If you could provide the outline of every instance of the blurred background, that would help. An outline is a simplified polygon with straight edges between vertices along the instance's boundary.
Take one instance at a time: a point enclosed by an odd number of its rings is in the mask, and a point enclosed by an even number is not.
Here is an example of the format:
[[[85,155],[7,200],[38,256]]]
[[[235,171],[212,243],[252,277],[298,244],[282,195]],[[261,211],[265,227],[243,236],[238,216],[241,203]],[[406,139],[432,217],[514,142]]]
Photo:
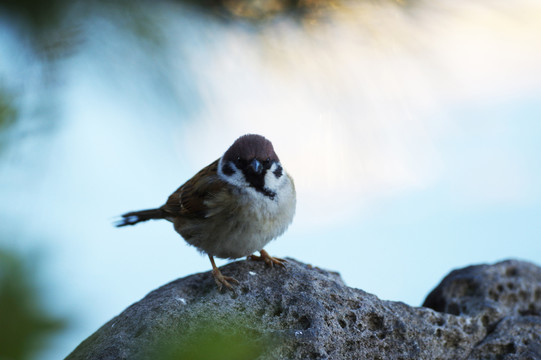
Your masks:
[[[269,0],[55,1],[0,1],[0,297],[1,359],[62,359],[97,328],[150,291],[174,279],[210,269],[209,259],[186,244],[167,222],[151,222],[120,230],[110,225],[123,212],[163,205],[169,194],[200,169],[219,157],[239,135],[258,132],[271,140],[284,165],[297,182],[298,202],[296,219],[286,234],[265,248],[275,256],[288,257],[340,272],[347,285],[418,307],[431,289],[453,268],[517,257],[541,265],[541,5],[537,0],[442,0],[437,2],[422,0]]]

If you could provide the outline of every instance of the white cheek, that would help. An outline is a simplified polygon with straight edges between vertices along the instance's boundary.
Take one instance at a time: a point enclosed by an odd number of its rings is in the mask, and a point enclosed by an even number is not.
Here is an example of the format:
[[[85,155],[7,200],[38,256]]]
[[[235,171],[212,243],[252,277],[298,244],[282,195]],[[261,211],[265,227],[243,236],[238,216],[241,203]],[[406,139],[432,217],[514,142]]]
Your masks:
[[[224,174],[222,170],[222,159],[220,159],[220,161],[218,165],[218,176],[223,180],[229,183],[238,187],[245,187],[249,185],[244,176],[242,172],[235,165],[231,163],[229,164],[233,170],[234,172],[233,174],[229,176]]]
[[[274,173],[274,171],[278,168],[279,164],[275,163],[273,163],[271,167],[267,172],[265,176],[265,187],[271,191],[275,191],[281,188],[285,182],[287,177],[285,173],[285,171],[282,167],[282,175],[278,179]]]

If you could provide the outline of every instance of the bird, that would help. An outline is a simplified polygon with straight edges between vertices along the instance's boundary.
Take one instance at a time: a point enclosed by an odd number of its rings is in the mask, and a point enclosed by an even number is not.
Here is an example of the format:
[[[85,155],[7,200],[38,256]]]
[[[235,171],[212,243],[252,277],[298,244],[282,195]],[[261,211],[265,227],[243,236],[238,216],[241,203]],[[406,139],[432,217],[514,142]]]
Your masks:
[[[284,169],[270,141],[261,135],[253,134],[246,134],[237,139],[222,156],[201,170],[171,194],[164,205],[158,208],[128,212],[122,215],[116,226],[121,227],[132,225],[149,220],[163,219],[172,222],[175,229],[187,243],[197,248],[200,252],[208,255],[212,266],[212,275],[220,292],[223,286],[234,292],[233,284],[240,284],[232,277],[223,275],[215,263],[214,257],[226,259],[237,259],[245,256],[249,259],[265,262],[270,268],[274,265],[285,267],[286,260],[270,256],[263,248],[272,240],[283,234],[292,222],[296,207],[296,193],[293,179]],[[260,256],[252,254],[258,251]]]

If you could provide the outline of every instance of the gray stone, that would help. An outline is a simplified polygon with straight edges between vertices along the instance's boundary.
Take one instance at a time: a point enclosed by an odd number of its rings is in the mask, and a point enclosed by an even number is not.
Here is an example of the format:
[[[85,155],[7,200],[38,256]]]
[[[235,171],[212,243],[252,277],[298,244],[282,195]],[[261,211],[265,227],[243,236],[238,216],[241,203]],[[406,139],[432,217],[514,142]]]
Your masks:
[[[472,266],[451,272],[428,296],[423,305],[438,311],[479,320],[486,330],[486,335],[472,350],[467,359],[541,359],[541,268],[530,263],[513,260],[509,260],[492,265],[482,265]]]
[[[222,267],[223,273],[240,280],[236,294],[218,292],[210,273],[195,274],[172,282],[152,292],[107,323],[77,347],[67,359],[297,359],[541,359],[541,268],[525,262],[507,261],[490,266],[482,265],[454,271],[429,295],[423,307],[412,307],[400,302],[384,301],[363,291],[345,286],[338,274],[320,269],[289,259],[287,269],[266,267],[262,262],[238,261]]]

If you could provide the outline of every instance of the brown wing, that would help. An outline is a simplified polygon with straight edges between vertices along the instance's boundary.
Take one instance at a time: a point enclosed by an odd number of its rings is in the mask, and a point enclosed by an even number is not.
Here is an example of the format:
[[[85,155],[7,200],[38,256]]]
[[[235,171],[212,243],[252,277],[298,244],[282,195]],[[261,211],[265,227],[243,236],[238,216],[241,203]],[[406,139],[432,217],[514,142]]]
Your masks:
[[[207,199],[211,198],[226,184],[217,176],[218,160],[216,161],[205,167],[173,193],[168,199],[166,204],[161,207],[169,216],[174,217],[205,218],[208,210],[205,204]]]

